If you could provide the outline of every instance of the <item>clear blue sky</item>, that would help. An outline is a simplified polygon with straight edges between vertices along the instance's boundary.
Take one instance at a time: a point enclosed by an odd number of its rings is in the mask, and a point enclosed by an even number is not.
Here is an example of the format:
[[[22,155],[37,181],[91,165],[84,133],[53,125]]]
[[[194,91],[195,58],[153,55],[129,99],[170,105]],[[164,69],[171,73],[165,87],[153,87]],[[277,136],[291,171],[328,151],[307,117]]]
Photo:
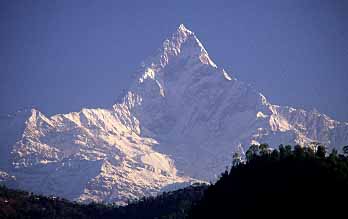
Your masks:
[[[237,78],[251,84],[267,96],[272,103],[310,109],[314,108],[337,119],[348,121],[348,1],[329,0],[251,1],[169,1],[87,1],[22,1],[2,0],[0,6],[0,113],[9,113],[21,108],[34,106],[46,114],[63,113],[78,110],[83,107],[109,107],[128,85],[132,74],[144,59],[155,52],[165,38],[169,36],[182,23],[196,33],[215,63],[224,68]]]

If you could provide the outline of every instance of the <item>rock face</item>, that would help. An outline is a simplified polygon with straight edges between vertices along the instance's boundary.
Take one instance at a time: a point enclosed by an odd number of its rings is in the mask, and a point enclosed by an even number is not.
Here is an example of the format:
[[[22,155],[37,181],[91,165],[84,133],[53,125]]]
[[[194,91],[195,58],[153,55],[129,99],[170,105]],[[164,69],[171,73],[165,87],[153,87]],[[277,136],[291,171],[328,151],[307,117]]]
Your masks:
[[[348,124],[336,121],[315,111],[307,112],[303,110],[273,105],[261,94],[215,65],[202,45],[193,32],[180,25],[171,38],[165,40],[158,54],[145,61],[136,73],[136,77],[122,101],[107,109],[83,109],[79,112],[75,112],[47,117],[37,110],[33,109],[0,118],[0,183],[7,183],[16,187],[39,193],[57,195],[73,200],[126,203],[130,199],[155,194],[165,188],[178,187],[199,180],[212,180],[230,164],[233,151],[246,149],[251,143],[267,143],[271,145],[288,144],[298,144],[305,145],[313,141],[321,142],[331,148],[348,144]]]

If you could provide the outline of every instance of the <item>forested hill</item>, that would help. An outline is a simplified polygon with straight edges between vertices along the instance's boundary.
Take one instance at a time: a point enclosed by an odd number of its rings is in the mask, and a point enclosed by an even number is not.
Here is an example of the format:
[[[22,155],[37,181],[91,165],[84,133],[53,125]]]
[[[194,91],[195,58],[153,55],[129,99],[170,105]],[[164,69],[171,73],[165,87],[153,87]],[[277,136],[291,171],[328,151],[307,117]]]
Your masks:
[[[146,219],[159,218],[163,219],[176,218],[186,218],[191,205],[201,199],[204,191],[208,186],[200,183],[186,188],[171,192],[166,192],[156,197],[149,197],[136,201],[132,202],[126,206],[120,206],[99,204],[93,203],[86,205],[68,201],[57,197],[46,197],[22,191],[9,189],[0,185],[0,219],[15,218],[30,218],[34,219],[45,218],[67,218],[110,219]]]
[[[231,218],[235,219],[242,218],[347,218],[348,172],[348,157],[343,155],[338,155],[335,149],[329,154],[325,152],[325,147],[320,145],[310,148],[302,148],[298,146],[293,147],[289,146],[284,147],[280,146],[279,150],[270,150],[266,144],[260,146],[251,146],[246,154],[248,161],[245,163],[240,163],[236,154],[234,157],[234,167],[229,171],[224,172],[218,182],[207,189],[203,198],[191,211],[191,218],[220,218],[218,219]],[[348,147],[344,147],[344,151],[348,154]]]

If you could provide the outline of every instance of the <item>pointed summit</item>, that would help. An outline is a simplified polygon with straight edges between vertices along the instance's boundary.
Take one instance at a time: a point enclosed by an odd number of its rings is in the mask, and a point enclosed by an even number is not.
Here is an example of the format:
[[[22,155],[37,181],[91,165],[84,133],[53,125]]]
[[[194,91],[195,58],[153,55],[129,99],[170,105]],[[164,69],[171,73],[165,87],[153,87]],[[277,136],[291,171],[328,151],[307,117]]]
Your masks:
[[[162,58],[161,63],[162,67],[167,64],[169,60],[173,57],[180,57],[186,59],[193,59],[198,58],[201,63],[209,65],[216,67],[213,61],[210,59],[208,54],[201,42],[199,41],[194,32],[193,32],[185,27],[184,24],[180,24],[175,33],[169,38],[163,42],[163,47],[161,57]]]
[[[176,31],[162,43],[162,47],[158,50],[157,54],[146,59],[141,65],[140,71],[134,75],[135,79],[135,87],[137,87],[139,83],[143,83],[147,79],[157,80],[157,82],[161,88],[159,89],[163,89],[162,80],[163,79],[159,79],[158,72],[161,72],[167,65],[171,63],[175,63],[179,65],[178,67],[182,68],[184,65],[189,68],[200,66],[209,66],[215,68],[217,68],[216,64],[211,60],[207,52],[200,41],[199,41],[194,32],[186,28],[184,24],[180,24]],[[160,95],[164,96],[163,91]]]
[[[177,30],[178,32],[185,33],[193,34],[193,32],[188,29],[183,25],[185,24],[180,24]]]

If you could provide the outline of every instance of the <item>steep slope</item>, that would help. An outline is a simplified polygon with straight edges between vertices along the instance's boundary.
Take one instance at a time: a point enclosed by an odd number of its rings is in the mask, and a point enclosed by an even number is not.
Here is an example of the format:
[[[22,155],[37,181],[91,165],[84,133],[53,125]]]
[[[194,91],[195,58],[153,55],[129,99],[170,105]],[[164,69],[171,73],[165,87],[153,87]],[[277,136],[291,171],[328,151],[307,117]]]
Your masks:
[[[125,203],[127,199],[154,194],[164,188],[190,183],[196,179],[211,180],[230,164],[233,150],[240,150],[252,143],[266,142],[272,145],[284,143],[305,145],[312,141],[319,141],[330,147],[347,144],[348,125],[331,119],[327,116],[314,112],[273,105],[261,94],[215,65],[201,43],[193,32],[180,25],[171,38],[165,40],[159,52],[143,63],[123,100],[109,109],[83,109],[79,112],[53,116],[49,118],[36,110],[27,111],[24,116],[11,116],[1,120],[0,132],[3,137],[1,148],[1,169],[16,178],[20,188],[47,194],[56,194],[71,199],[86,201],[100,201]]]

